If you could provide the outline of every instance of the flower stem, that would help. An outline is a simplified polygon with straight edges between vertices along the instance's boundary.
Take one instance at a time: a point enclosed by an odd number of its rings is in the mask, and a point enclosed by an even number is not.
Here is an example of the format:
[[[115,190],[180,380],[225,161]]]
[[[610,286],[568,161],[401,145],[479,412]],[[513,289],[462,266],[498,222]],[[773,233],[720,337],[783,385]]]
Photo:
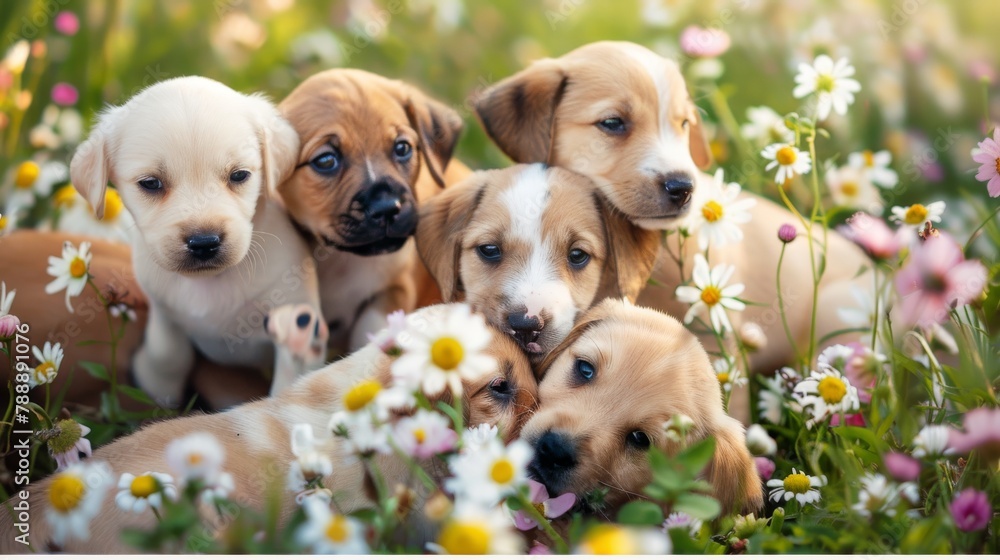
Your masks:
[[[786,244],[782,243],[782,245],[777,266],[776,283],[777,295],[779,307],[779,311],[786,336],[792,348],[797,360],[802,359],[787,321],[787,317],[781,285],[781,272],[783,260],[785,254]]]
[[[963,255],[967,255],[972,243],[973,243],[982,229],[994,219],[1000,210],[1000,206],[998,206],[971,234],[963,249]]]
[[[538,525],[554,543],[557,553],[562,554],[568,554],[569,550],[566,542],[553,527],[549,520],[537,510],[523,489],[520,493],[507,499],[515,498],[522,511],[538,524]]]

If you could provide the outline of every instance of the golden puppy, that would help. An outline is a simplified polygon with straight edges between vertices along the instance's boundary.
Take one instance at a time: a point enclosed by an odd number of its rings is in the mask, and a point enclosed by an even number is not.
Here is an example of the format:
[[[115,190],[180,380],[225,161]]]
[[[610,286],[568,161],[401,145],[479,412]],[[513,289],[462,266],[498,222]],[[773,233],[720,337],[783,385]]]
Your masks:
[[[372,343],[348,357],[305,376],[279,395],[212,415],[197,415],[159,422],[96,450],[92,459],[106,461],[114,471],[115,480],[121,473],[170,472],[163,453],[169,441],[196,432],[207,432],[215,436],[226,450],[223,470],[233,475],[235,486],[231,499],[259,511],[264,507],[268,489],[284,488],[288,467],[295,458],[291,452],[290,433],[294,424],[310,423],[316,435],[326,434],[331,414],[343,408],[344,393],[360,381],[373,378],[385,386],[391,382],[390,358]],[[527,358],[507,336],[494,330],[489,352],[499,362],[497,371],[473,381],[463,381],[467,425],[486,423],[499,426],[508,440],[515,438],[524,420],[537,403],[537,387]],[[120,539],[123,527],[149,527],[156,519],[150,511],[140,517],[120,510],[115,504],[115,490],[107,491],[100,513],[91,523],[91,538],[86,543],[71,542],[62,550],[75,553],[133,553]],[[347,512],[374,506],[365,490],[362,463],[348,460],[341,445],[334,445],[334,473],[323,481],[334,492],[338,506]],[[51,531],[45,518],[50,477],[28,487],[31,516],[30,541],[36,550],[45,550]],[[0,509],[0,549],[4,554],[29,552],[13,539],[17,534],[9,508]],[[410,470],[395,456],[383,456],[379,464],[390,488],[409,480]],[[415,321],[436,321],[448,306],[435,306],[419,310],[410,317]],[[283,520],[290,514],[293,503],[290,491],[283,502]],[[212,520],[214,513],[206,510],[205,515]],[[4,505],[13,506],[18,497]],[[412,510],[421,511],[419,503]]]
[[[658,234],[635,226],[610,206],[595,184],[586,177],[564,169],[535,164],[477,173],[424,203],[417,228],[417,248],[426,266],[438,283],[446,300],[464,299],[498,329],[507,332],[536,363],[566,337],[580,313],[607,296],[635,298],[645,284],[658,252]]]
[[[386,314],[398,309],[413,310],[426,281],[411,237],[417,225],[417,205],[469,172],[462,164],[448,166],[463,125],[457,112],[403,83],[358,70],[336,69],[316,74],[302,83],[280,103],[279,108],[302,139],[294,172],[277,188],[297,226],[313,241],[313,254],[318,264],[323,315],[330,325],[330,346],[343,351],[362,347],[367,341],[366,335],[384,328]]]
[[[474,99],[475,108],[489,136],[516,162],[541,162],[563,166],[594,178],[613,205],[638,225],[655,231],[683,226],[688,212],[704,195],[701,185],[713,179],[697,170],[709,166],[710,158],[696,107],[692,104],[677,64],[633,43],[600,41],[577,49],[560,58],[537,61],[521,72],[494,85]],[[711,250],[710,262],[733,264],[737,269],[732,281],[746,284],[742,298],[762,304],[731,315],[735,329],[748,320],[762,325],[768,341],[767,346],[750,357],[754,371],[772,371],[797,359],[781,325],[776,286],[777,263],[782,244],[775,237],[781,223],[799,223],[788,210],[762,197],[746,193],[758,202],[750,210],[752,221],[743,226],[744,241]],[[808,245],[804,240],[788,245],[781,275],[785,312],[799,352],[807,349],[813,296]],[[869,262],[858,248],[835,232],[830,232],[826,256],[828,265],[819,288],[818,309],[829,310],[849,300],[852,284],[870,290],[871,276],[857,274]],[[662,253],[652,275],[656,283],[645,288],[637,302],[682,318],[689,306],[677,301],[673,292],[683,279],[674,260]],[[845,328],[835,313],[820,312],[816,338]],[[690,278],[697,242],[686,243],[684,278]],[[740,404],[731,403],[747,419],[745,390]],[[716,346],[712,336],[702,337],[707,348]],[[676,237],[672,235],[673,252],[677,255]]]
[[[713,435],[717,450],[705,473],[725,511],[756,511],[763,506],[763,489],[754,463],[745,445],[744,432],[739,421],[726,415],[722,406],[722,395],[708,356],[696,338],[676,320],[648,308],[637,307],[625,301],[608,299],[588,312],[559,347],[542,364],[543,377],[539,386],[540,407],[525,425],[520,436],[534,446],[535,455],[529,467],[532,477],[545,484],[551,496],[569,492],[581,495],[600,488],[607,489],[606,503],[613,509],[639,496],[652,477],[646,450],[653,446],[669,453],[677,450],[677,443],[667,438],[662,425],[676,414],[688,415],[695,425],[689,435],[692,442]]]

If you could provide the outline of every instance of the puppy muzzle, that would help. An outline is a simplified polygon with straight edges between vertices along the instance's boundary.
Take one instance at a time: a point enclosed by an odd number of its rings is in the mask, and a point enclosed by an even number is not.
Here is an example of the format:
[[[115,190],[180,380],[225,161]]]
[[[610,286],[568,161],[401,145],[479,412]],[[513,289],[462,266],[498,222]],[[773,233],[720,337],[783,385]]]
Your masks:
[[[564,493],[564,489],[568,486],[573,471],[578,463],[576,448],[571,438],[564,433],[549,430],[543,433],[534,443],[534,456],[527,468],[529,476],[545,486],[550,495],[558,495]]]
[[[367,256],[393,252],[401,248],[416,229],[418,215],[415,202],[408,188],[393,181],[380,181],[357,194],[352,200],[348,211],[338,217],[336,228],[341,240],[337,241],[324,238],[327,243],[345,251]]]

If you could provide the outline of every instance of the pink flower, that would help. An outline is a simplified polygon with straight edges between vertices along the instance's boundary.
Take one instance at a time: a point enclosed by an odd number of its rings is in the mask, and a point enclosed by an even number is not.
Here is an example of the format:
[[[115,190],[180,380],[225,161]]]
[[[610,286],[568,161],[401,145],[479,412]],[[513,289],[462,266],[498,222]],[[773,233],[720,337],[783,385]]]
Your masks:
[[[528,552],[529,555],[551,555],[552,553],[550,548],[544,544],[534,540],[534,544]]]
[[[79,437],[73,442],[69,448],[62,451],[55,451],[54,448],[58,448],[58,443],[54,446],[50,440],[49,445],[50,453],[57,464],[57,471],[62,471],[81,461],[81,454],[86,458],[92,457],[92,448],[91,443],[85,436],[89,434],[91,430],[86,426],[71,420],[59,422],[59,426],[65,423],[72,423],[79,427]]]
[[[754,457],[754,461],[758,472],[762,480],[769,480],[773,474],[776,467],[773,461],[765,457]]]
[[[797,231],[794,225],[786,223],[780,226],[778,232],[778,237],[780,241],[786,244],[794,241],[797,235]]]
[[[972,156],[973,160],[981,165],[975,179],[981,181],[986,181],[988,192],[991,197],[996,197],[1000,196],[1000,126],[994,132],[994,137],[985,139],[978,144],[979,152]]]
[[[528,479],[530,493],[529,497],[533,505],[538,506],[545,517],[549,519],[555,519],[569,511],[575,503],[576,495],[569,493],[550,499],[545,486],[533,480]],[[538,526],[534,519],[521,511],[515,511],[514,516],[514,526],[523,532]]]
[[[922,468],[920,462],[906,454],[898,452],[889,452],[883,458],[885,467],[887,471],[892,477],[898,481],[905,482],[916,481],[919,477]]]
[[[866,345],[859,342],[852,342],[845,344],[833,345],[824,349],[818,358],[818,363],[830,365],[836,369],[843,372],[853,386],[859,389],[859,400],[864,403],[871,402],[871,390],[875,384],[877,371],[882,367],[886,360],[885,356],[874,352]],[[849,422],[849,425],[864,425],[862,420],[860,424],[853,424]]]
[[[901,319],[905,323],[927,328],[946,320],[951,309],[968,303],[982,294],[986,281],[987,271],[979,261],[965,260],[961,248],[950,236],[942,232],[936,237],[932,237],[914,248],[906,265],[898,272],[895,282],[897,291],[902,297],[900,304]]]
[[[844,425],[847,426],[864,427],[865,423],[864,416],[858,412],[853,414],[847,414],[843,415],[845,418]],[[833,414],[830,419],[830,426],[841,426],[841,414]]]
[[[985,60],[979,59],[969,63],[968,68],[969,72],[974,79],[984,81],[990,84],[996,83],[997,75],[992,64]]]
[[[68,11],[62,11],[55,16],[54,23],[54,27],[58,32],[68,36],[73,36],[78,32],[80,25],[79,20],[75,13]]]
[[[988,461],[1000,458],[1000,409],[982,407],[966,413],[963,419],[964,432],[952,429],[949,434],[948,447],[952,448],[957,452],[963,454],[973,450],[979,450]]]
[[[899,233],[890,229],[883,220],[871,216],[860,211],[847,220],[847,225],[837,228],[843,235],[857,244],[873,258],[877,260],[887,260],[897,255],[902,245],[902,239]]]
[[[986,494],[971,488],[967,488],[957,495],[949,507],[956,526],[960,530],[966,532],[972,532],[984,529],[992,517],[992,509]]]
[[[53,102],[61,106],[70,106],[75,105],[78,100],[79,96],[77,89],[70,84],[63,82],[59,82],[53,86],[51,94]]]
[[[8,314],[6,315],[0,316],[0,339],[3,339],[13,337],[21,323],[17,316]]]
[[[711,58],[720,56],[728,50],[731,44],[730,36],[723,30],[718,28],[703,28],[694,24],[684,29],[679,40],[682,51],[686,54],[693,57]]]
[[[386,354],[394,355],[398,355],[400,351],[397,342],[397,337],[406,329],[406,313],[402,310],[398,310],[391,313],[387,316],[387,327],[375,334],[369,333],[367,335],[369,342],[374,343]]]
[[[410,456],[420,459],[426,459],[438,454],[453,450],[458,438],[457,433],[449,427],[449,422],[443,415],[424,409],[420,409],[412,416],[404,418],[398,422],[394,429],[394,439],[404,453]]]

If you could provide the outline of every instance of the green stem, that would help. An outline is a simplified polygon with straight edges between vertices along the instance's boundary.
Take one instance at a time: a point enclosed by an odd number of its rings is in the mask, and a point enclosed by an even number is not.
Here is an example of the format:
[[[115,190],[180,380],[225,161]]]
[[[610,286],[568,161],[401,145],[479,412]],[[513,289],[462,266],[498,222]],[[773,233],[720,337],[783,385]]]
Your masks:
[[[813,275],[813,291],[811,315],[808,359],[807,363],[811,365],[815,353],[817,314],[819,285],[822,275],[822,271],[817,270],[817,265],[815,261],[814,240],[812,236],[812,225],[816,222],[820,209],[819,172],[815,146],[816,130],[814,126],[807,140],[812,161],[813,205],[808,233],[811,270]],[[824,250],[826,243],[826,226],[823,230],[824,240]]]
[[[786,244],[782,242],[782,245],[777,266],[776,284],[780,315],[785,333],[796,357],[797,361],[801,359],[794,337],[788,325],[781,284],[781,272],[783,260],[785,253]]]
[[[1000,210],[1000,206],[998,206],[971,234],[963,249],[963,254],[967,255],[972,243],[973,243],[982,229],[994,219]]]
[[[522,492],[512,497],[517,501],[522,512],[531,517],[553,542],[556,548],[557,553],[562,554],[568,554],[569,550],[566,542],[553,527],[549,520],[536,509],[523,489]]]

